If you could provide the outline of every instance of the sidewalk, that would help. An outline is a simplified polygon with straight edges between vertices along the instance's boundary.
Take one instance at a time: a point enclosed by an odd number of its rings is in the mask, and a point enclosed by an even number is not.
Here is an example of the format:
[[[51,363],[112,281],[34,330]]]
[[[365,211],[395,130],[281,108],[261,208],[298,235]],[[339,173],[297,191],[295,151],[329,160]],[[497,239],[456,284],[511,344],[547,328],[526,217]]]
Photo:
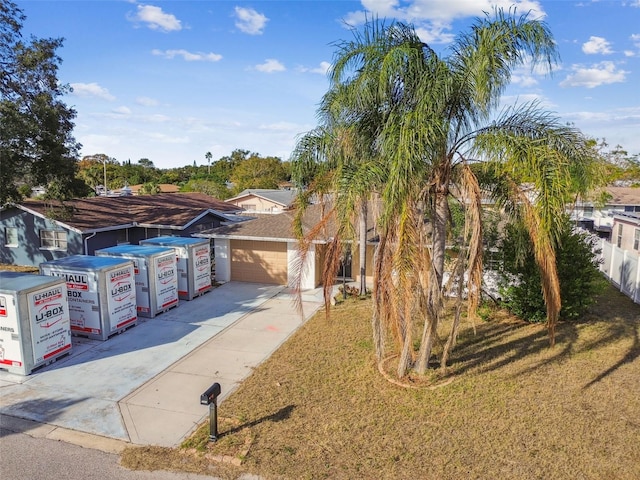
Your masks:
[[[136,326],[104,342],[75,337],[72,354],[25,377],[0,371],[0,421],[5,428],[17,430],[35,429],[45,436],[77,438],[87,442],[86,434],[97,436],[92,443],[98,443],[101,436],[108,451],[118,450],[113,442],[167,446],[176,446],[208,417],[208,406],[200,404],[200,394],[216,381],[221,385],[220,403],[261,363],[266,359],[307,319],[323,306],[321,289],[303,293],[303,319],[295,309],[291,292],[286,287],[231,282],[191,301],[181,301],[179,306],[152,319],[145,319]]]

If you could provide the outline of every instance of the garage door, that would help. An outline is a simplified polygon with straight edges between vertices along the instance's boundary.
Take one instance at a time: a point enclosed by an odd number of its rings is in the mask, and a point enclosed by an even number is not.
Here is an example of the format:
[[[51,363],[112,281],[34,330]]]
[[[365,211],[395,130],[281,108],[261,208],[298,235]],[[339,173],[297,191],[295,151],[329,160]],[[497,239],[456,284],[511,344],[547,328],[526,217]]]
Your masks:
[[[240,240],[231,240],[231,280],[236,281],[276,284],[287,285],[287,243]]]

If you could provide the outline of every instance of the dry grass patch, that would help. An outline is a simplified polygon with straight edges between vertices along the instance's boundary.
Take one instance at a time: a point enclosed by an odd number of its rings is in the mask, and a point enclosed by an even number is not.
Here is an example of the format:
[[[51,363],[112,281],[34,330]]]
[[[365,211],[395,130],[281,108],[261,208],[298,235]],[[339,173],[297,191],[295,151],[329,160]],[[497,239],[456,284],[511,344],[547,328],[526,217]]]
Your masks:
[[[215,444],[208,443],[208,424],[204,424],[182,448],[154,456],[150,450],[128,449],[122,464],[134,468],[134,458],[146,457],[144,469],[153,469],[154,462],[176,455],[194,460],[188,471],[222,475],[214,470],[221,467],[231,479],[246,471],[271,479],[396,479],[400,478],[621,479],[640,478],[640,307],[612,289],[601,296],[589,315],[580,322],[559,324],[556,346],[551,349],[544,326],[522,322],[501,312],[491,312],[491,320],[478,324],[476,335],[470,325],[464,325],[445,380],[432,373],[425,386],[454,378],[438,388],[403,388],[389,383],[377,370],[370,335],[370,301],[352,300],[335,307],[330,322],[321,314],[311,319],[219,406],[220,415],[233,420],[219,428],[221,439]],[[241,459],[239,468],[214,460],[225,455]],[[177,465],[158,468],[184,469]]]

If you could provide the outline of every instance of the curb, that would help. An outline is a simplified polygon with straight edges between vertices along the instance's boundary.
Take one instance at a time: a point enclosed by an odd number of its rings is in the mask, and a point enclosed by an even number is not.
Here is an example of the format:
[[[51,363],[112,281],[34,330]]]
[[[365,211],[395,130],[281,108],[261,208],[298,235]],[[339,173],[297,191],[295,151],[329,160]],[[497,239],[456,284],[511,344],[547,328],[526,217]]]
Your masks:
[[[52,425],[40,423],[35,421],[11,416],[4,414],[0,414],[0,427],[11,432],[25,434],[35,438],[40,438],[61,441],[83,447],[101,451],[113,454],[120,454],[130,444],[124,441],[69,429]]]

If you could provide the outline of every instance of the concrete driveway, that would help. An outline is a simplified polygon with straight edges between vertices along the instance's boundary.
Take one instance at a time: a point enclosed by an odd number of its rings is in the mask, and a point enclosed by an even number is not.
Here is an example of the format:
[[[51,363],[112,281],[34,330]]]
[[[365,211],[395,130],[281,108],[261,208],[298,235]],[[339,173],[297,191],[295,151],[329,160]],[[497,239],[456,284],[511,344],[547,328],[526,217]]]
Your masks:
[[[190,301],[181,301],[177,307],[152,319],[140,319],[138,325],[105,341],[73,337],[73,349],[69,355],[26,376],[15,375],[0,369],[0,412],[4,426],[19,419],[31,421],[51,430],[48,437],[55,438],[63,432],[78,432],[129,443],[176,446],[208,416],[208,407],[199,404],[200,394],[214,382],[220,383],[222,388],[221,401],[306,320],[322,306],[321,290],[314,290],[303,295],[303,316],[299,314],[293,304],[293,295],[283,286],[230,282]]]

